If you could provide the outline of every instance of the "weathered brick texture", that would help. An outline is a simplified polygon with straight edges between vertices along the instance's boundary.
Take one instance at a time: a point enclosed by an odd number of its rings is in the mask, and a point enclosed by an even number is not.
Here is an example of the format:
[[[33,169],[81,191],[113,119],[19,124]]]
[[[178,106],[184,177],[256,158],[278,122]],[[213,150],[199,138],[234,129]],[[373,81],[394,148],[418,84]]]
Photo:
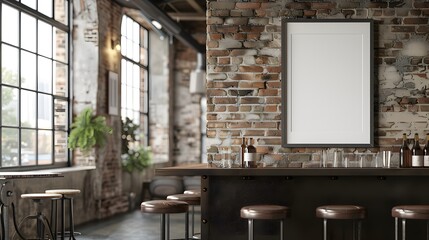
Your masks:
[[[365,19],[369,18],[374,20],[375,57],[374,62],[376,90],[375,95],[375,149],[343,149],[347,152],[386,149],[398,151],[401,134],[405,132],[410,136],[416,132],[422,136],[429,132],[428,114],[429,108],[428,94],[429,82],[428,56],[429,52],[428,34],[429,30],[429,3],[425,1],[406,1],[402,4],[384,1],[353,1],[347,0],[333,1],[295,2],[287,0],[271,1],[240,1],[208,0],[208,8],[209,16],[207,30],[208,38],[219,42],[228,41],[229,44],[209,44],[207,52],[208,62],[208,113],[207,117],[209,160],[219,160],[219,149],[225,147],[231,138],[232,150],[238,150],[243,136],[254,138],[257,149],[267,159],[284,160],[284,153],[296,152],[317,151],[322,149],[307,149],[303,148],[285,149],[281,147],[280,113],[281,109],[281,24],[281,17],[302,18],[346,18]]]

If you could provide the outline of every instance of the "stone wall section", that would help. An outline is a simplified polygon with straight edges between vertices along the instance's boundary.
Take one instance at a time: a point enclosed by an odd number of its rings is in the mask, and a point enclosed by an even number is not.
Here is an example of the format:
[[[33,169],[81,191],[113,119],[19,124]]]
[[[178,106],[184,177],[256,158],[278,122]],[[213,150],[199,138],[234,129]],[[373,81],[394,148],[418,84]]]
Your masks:
[[[231,139],[233,155],[237,161],[242,137],[253,137],[258,152],[263,154],[265,160],[278,161],[286,158],[284,153],[295,152],[313,152],[321,149],[281,148],[281,141],[281,64],[281,18],[298,18],[373,19],[375,28],[375,97],[375,149],[344,149],[349,152],[360,151],[377,151],[382,148],[398,151],[402,133],[406,133],[411,138],[415,132],[422,136],[429,132],[428,120],[429,114],[429,75],[428,34],[429,2],[420,0],[410,1],[353,1],[347,0],[319,2],[294,2],[285,0],[271,1],[267,0],[237,1],[208,0],[207,39],[207,93],[208,111],[207,116],[208,160],[220,160],[220,151],[228,146]]]

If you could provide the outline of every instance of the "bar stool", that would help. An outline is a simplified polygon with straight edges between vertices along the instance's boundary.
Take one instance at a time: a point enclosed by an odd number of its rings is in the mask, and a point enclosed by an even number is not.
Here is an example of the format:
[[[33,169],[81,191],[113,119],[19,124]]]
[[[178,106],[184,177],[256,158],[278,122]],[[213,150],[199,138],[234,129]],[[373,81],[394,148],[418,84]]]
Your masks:
[[[194,209],[194,205],[192,205],[192,220],[191,218],[192,224],[192,238],[195,239],[201,239],[201,234],[197,233],[196,235],[194,232],[194,216],[195,212]],[[200,197],[200,203],[201,201],[201,189],[189,189],[184,191],[184,194],[192,194]],[[198,205],[200,205],[199,203]]]
[[[194,208],[196,205],[200,205],[200,195],[196,194],[174,194],[176,195],[171,195],[167,196],[167,200],[171,200],[180,201],[186,202],[190,207],[191,205],[192,213],[192,218],[191,225],[192,223],[191,234],[192,238],[194,238],[195,233],[194,226]],[[187,213],[186,213],[187,215],[189,214]]]
[[[141,211],[145,213],[150,213],[161,214],[160,229],[160,240],[164,240],[169,239],[169,217],[167,223],[167,230],[166,227],[166,215],[169,216],[169,214],[178,213],[186,213],[185,230],[185,239],[188,239],[189,235],[188,230],[189,226],[188,225],[188,211],[189,205],[185,202],[181,201],[167,200],[154,200],[150,201],[146,201],[141,203]],[[167,239],[166,236],[166,231],[167,233]]]
[[[263,220],[280,220],[280,240],[284,240],[284,220],[288,217],[289,213],[289,208],[285,206],[273,205],[252,205],[248,206],[245,206],[241,208],[240,214],[241,218],[248,219],[248,240],[254,240],[254,219]]]
[[[406,240],[406,219],[427,220],[427,238],[425,239],[429,240],[429,205],[399,205],[401,206],[396,206],[392,208],[391,214],[395,219],[395,240],[399,240],[399,219],[402,219],[402,240]]]
[[[366,210],[363,206],[349,205],[328,205],[324,206],[321,206],[316,209],[316,217],[323,218],[324,226],[324,240],[327,240],[327,219],[349,220],[353,220],[353,239],[356,239],[356,233],[357,235],[357,239],[360,240],[361,236],[361,220],[365,218],[366,214]],[[357,230],[356,232],[355,225],[357,220]]]
[[[57,216],[56,212],[57,208],[57,200],[61,200],[61,212],[60,216],[61,220],[61,239],[65,239],[65,220],[66,216],[65,209],[65,200],[69,201],[69,239],[75,239],[74,225],[73,204],[73,198],[72,196],[79,194],[82,192],[78,189],[53,189],[49,190],[46,190],[45,193],[54,194],[61,194],[62,198],[53,200],[51,215],[51,220],[55,225],[54,229],[57,230]]]
[[[21,238],[22,237],[19,231],[21,227],[21,225],[27,221],[27,220],[36,219],[37,239],[45,239],[45,229],[47,229],[48,231],[47,235],[51,237],[50,239],[55,239],[55,237],[52,231],[52,229],[46,217],[42,212],[41,207],[41,200],[46,199],[59,199],[63,196],[61,194],[57,194],[37,193],[32,193],[30,194],[22,194],[21,197],[23,199],[31,199],[36,205],[36,214],[34,215],[30,215],[23,218],[17,228],[18,236],[19,234]]]

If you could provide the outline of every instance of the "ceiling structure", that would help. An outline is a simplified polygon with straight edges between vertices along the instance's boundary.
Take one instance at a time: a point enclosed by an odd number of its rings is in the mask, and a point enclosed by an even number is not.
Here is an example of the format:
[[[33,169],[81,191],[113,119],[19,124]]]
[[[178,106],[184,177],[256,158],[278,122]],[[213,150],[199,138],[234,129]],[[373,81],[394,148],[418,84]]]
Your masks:
[[[157,30],[155,26],[152,23],[152,29],[163,35],[167,34],[175,37],[190,47],[194,48],[198,52],[205,52],[205,47],[198,43],[187,31],[197,28],[201,28],[205,29],[206,25],[206,1],[198,0],[114,0],[120,5],[127,8],[137,10],[127,12],[137,18],[143,18],[146,22],[151,23],[154,19],[161,24],[163,29]]]

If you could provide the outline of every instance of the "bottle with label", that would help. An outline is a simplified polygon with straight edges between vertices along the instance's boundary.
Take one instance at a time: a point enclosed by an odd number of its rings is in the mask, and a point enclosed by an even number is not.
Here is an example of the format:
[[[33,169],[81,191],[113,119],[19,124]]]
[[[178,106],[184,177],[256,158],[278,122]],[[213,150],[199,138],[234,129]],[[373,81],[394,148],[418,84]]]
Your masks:
[[[244,162],[245,153],[247,149],[246,142],[246,138],[244,137],[242,138],[241,151],[241,167],[243,168],[245,167]]]
[[[424,167],[429,167],[429,132],[426,136],[426,142],[425,146],[423,150],[424,154]]]
[[[406,135],[404,132],[403,136],[403,140],[402,144],[400,148],[400,167],[403,168],[407,168],[411,167],[411,151],[409,148],[408,144],[408,140]]]
[[[414,137],[414,143],[412,149],[412,167],[419,168],[419,167],[423,167],[423,152],[419,144],[419,138],[417,132]]]
[[[249,141],[248,146],[247,144],[246,150],[244,154],[245,158],[244,159],[244,163],[246,168],[252,168],[256,167],[256,149],[253,145],[253,138],[250,138]]]

